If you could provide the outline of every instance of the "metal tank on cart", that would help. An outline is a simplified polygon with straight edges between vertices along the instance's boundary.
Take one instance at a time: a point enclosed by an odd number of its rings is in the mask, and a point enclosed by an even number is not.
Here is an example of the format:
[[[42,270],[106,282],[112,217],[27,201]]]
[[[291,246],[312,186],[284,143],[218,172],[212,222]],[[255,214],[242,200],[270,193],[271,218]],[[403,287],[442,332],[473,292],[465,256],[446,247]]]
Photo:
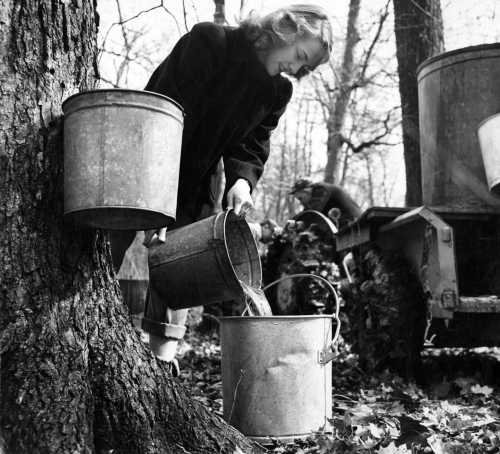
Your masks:
[[[394,304],[399,307],[378,308],[384,315],[377,320],[373,318],[366,323],[372,331],[387,329],[386,345],[370,345],[370,335],[358,331],[356,341],[360,349],[365,345],[365,361],[384,362],[384,355],[400,356],[408,372],[424,343],[424,337],[435,346],[462,346],[499,345],[500,339],[500,197],[489,191],[477,130],[483,122],[500,111],[500,43],[465,48],[441,54],[427,60],[418,69],[420,144],[422,171],[422,206],[413,208],[373,207],[365,211],[358,220],[339,232],[336,239],[338,252],[353,251],[362,269],[358,270],[358,285],[347,304],[356,304],[356,297],[364,307],[353,310],[360,318],[377,305]],[[409,275],[399,276],[395,269],[384,269],[385,257],[395,257],[409,265]],[[377,285],[384,286],[390,294],[370,307],[370,294],[374,302]],[[487,168],[489,172],[500,174],[500,168]]]

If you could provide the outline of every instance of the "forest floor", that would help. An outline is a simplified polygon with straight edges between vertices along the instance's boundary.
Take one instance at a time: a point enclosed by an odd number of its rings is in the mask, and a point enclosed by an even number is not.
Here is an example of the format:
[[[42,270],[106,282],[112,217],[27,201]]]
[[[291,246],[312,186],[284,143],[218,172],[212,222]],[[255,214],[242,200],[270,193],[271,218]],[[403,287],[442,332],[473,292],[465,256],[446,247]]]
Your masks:
[[[500,453],[500,349],[476,349],[472,351],[454,350],[431,350],[424,353],[424,384],[416,385],[386,371],[377,375],[366,376],[358,367],[356,357],[344,347],[333,363],[333,416],[332,421],[333,433],[315,435],[306,440],[288,444],[276,443],[266,447],[269,453],[306,453],[335,454],[350,453],[411,454],[426,453],[445,454],[478,453]],[[219,339],[216,332],[201,334],[195,330],[190,330],[180,348],[179,361],[182,375],[177,379],[189,388],[192,395],[216,413],[222,416],[222,392]]]

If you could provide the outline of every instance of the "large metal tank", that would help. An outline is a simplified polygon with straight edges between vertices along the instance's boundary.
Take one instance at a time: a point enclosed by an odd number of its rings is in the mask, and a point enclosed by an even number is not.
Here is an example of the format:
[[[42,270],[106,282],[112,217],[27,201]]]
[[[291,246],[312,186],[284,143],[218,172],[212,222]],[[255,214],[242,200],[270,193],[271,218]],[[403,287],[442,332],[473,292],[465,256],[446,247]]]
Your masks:
[[[483,120],[500,111],[500,43],[469,47],[440,54],[423,62],[418,71],[419,116],[420,124],[420,144],[422,168],[422,190],[423,204],[436,207],[442,206],[459,209],[500,209],[500,200],[489,192],[477,134],[478,127]]]

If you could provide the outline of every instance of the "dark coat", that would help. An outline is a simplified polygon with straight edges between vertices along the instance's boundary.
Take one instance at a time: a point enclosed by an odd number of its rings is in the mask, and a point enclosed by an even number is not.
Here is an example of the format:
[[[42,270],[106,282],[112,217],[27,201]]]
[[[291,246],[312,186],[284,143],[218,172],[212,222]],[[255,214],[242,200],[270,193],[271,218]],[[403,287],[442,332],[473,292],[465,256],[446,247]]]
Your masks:
[[[191,31],[182,37],[169,55],[154,72],[146,87],[147,90],[166,95],[181,104],[185,112],[180,169],[176,226],[185,225],[197,219],[204,203],[213,205],[215,194],[210,194],[210,179],[222,155],[224,160],[226,183],[226,190],[230,188],[238,178],[245,178],[253,189],[262,173],[269,151],[268,143],[271,131],[275,128],[292,94],[292,85],[287,79],[279,75],[274,77],[269,76],[264,66],[258,59],[255,49],[239,28],[222,27],[211,23],[202,23],[194,26]]]

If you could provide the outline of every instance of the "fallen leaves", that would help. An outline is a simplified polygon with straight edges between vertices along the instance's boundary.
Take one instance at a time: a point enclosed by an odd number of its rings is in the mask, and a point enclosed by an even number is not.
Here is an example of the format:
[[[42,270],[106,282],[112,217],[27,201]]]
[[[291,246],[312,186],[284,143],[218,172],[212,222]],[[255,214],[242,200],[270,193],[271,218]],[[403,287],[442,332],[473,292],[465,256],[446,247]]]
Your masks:
[[[476,385],[471,386],[471,392],[475,394],[481,394],[487,396],[489,396],[493,391],[494,390],[490,387],[486,386],[481,386],[478,384],[474,384]]]
[[[331,421],[332,429],[330,433],[316,434],[305,440],[290,444],[277,443],[269,448],[269,453],[283,454],[459,454],[500,453],[500,396],[497,389],[480,382],[478,377],[460,377],[442,380],[423,388],[413,383],[406,383],[400,378],[387,372],[367,377],[357,367],[355,359],[347,347],[343,349],[333,365],[333,417]],[[193,397],[221,416],[222,410],[222,390],[220,364],[220,349],[217,335],[202,335],[192,331],[181,347],[181,375],[178,379],[191,389]]]
[[[401,445],[398,447],[393,443],[395,442],[391,442],[388,446],[381,448],[378,451],[377,450],[378,454],[412,454],[412,450],[409,450],[405,445]]]

